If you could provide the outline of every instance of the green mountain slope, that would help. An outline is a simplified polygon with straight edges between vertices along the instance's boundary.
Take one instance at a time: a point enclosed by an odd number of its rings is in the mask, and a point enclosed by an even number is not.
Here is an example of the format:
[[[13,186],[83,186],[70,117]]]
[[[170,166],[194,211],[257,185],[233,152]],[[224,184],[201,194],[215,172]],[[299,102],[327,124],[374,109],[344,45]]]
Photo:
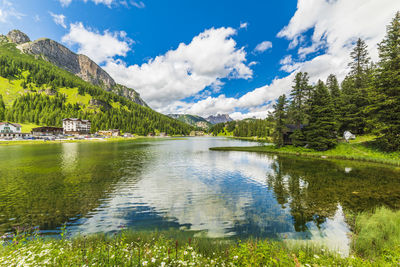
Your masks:
[[[196,115],[184,114],[168,114],[169,117],[173,118],[190,125],[201,128],[206,129],[210,128],[212,125],[212,124],[202,117]]]
[[[188,125],[161,114],[147,107],[141,106],[122,96],[106,91],[100,87],[84,81],[71,73],[37,57],[21,53],[13,43],[0,43],[0,121],[5,120],[23,123],[33,123],[38,125],[61,126],[63,117],[76,117],[92,120],[92,132],[105,129],[117,128],[123,131],[143,135],[158,131],[170,134],[188,134],[192,128]]]

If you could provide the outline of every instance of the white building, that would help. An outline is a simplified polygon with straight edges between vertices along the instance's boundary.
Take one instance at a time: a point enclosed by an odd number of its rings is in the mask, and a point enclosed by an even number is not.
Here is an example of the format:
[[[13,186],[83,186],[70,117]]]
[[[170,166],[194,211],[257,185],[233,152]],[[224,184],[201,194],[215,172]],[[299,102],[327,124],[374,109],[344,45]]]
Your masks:
[[[9,133],[21,133],[21,128],[22,126],[16,123],[2,122],[0,122],[0,133],[4,134]]]
[[[84,120],[76,118],[66,118],[68,119],[63,119],[63,130],[64,134],[86,134],[90,133],[91,125],[91,124],[90,120]]]
[[[31,135],[28,133],[21,133],[21,130],[22,126],[16,123],[2,122],[0,122],[0,137],[1,139],[5,138],[9,139],[10,138],[19,138],[28,137]]]

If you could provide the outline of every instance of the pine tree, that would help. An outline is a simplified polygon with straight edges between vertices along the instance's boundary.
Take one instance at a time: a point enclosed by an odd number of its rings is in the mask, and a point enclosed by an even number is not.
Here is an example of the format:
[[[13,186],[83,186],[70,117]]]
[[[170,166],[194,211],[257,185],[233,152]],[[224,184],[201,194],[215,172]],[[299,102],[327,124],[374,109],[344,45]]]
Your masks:
[[[379,120],[384,126],[381,131],[382,136],[380,139],[385,149],[389,151],[396,151],[400,150],[400,12],[397,12],[391,23],[387,28],[387,32],[385,38],[379,45],[379,60],[377,74],[375,80],[375,86],[377,91],[376,108],[377,115]]]
[[[305,129],[304,132],[309,147],[318,150],[327,150],[334,147],[337,143],[335,129],[336,127],[333,103],[331,97],[327,88],[322,81],[319,80],[316,86],[312,96],[310,100],[310,114],[309,123]]]
[[[304,136],[302,132],[302,125],[307,123],[308,117],[307,113],[309,109],[309,102],[311,90],[311,87],[308,83],[309,80],[308,73],[298,72],[295,77],[294,82],[292,89],[290,94],[291,100],[288,112],[290,120],[295,126],[295,131],[290,137],[292,141],[295,146],[300,146],[304,145]]]
[[[368,81],[367,76],[371,61],[369,56],[367,44],[360,38],[359,38],[353,50],[350,54],[352,61],[347,65],[350,67],[350,71],[349,76],[353,77],[354,81],[355,88],[364,88],[367,86],[366,82]]]
[[[339,109],[340,105],[340,101],[341,93],[339,85],[337,78],[334,74],[330,74],[327,79],[326,84],[327,87],[331,96],[335,109]]]
[[[341,124],[340,131],[341,132],[348,130],[358,134],[362,134],[368,131],[369,127],[367,124],[368,118],[367,110],[370,103],[368,93],[372,75],[371,74],[371,62],[368,53],[367,46],[362,39],[359,38],[353,50],[350,54],[352,61],[349,63],[350,71],[342,83],[341,119],[340,124]]]
[[[309,78],[307,73],[298,72],[300,73],[297,73],[293,82],[294,82],[291,93],[290,92],[291,100],[291,110],[290,112],[294,123],[297,129],[301,129],[301,124],[304,124],[306,117],[306,109],[307,103],[309,96],[309,86],[308,82]]]
[[[275,123],[274,133],[273,135],[274,141],[277,146],[280,147],[284,145],[284,139],[283,137],[286,130],[287,111],[286,113],[287,105],[287,101],[285,93],[284,95],[280,96],[277,101],[274,105],[274,114],[273,112]]]

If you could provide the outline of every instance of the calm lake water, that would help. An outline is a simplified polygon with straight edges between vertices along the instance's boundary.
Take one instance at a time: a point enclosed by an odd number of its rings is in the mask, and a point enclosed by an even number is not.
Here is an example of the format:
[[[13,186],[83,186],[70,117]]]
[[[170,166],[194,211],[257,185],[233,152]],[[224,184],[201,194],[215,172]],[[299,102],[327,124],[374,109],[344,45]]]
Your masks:
[[[67,223],[67,229],[71,234],[119,231],[123,227],[139,230],[168,229],[196,230],[211,237],[258,237],[315,240],[331,247],[347,250],[349,228],[345,221],[345,214],[366,210],[382,205],[400,209],[400,169],[372,164],[343,161],[333,161],[242,152],[226,152],[208,151],[211,146],[241,146],[256,145],[257,143],[219,138],[190,138],[180,140],[144,141],[109,143],[69,143],[49,145],[29,145],[0,147],[0,233],[10,232],[16,226],[39,226],[44,234],[58,234],[63,223]]]

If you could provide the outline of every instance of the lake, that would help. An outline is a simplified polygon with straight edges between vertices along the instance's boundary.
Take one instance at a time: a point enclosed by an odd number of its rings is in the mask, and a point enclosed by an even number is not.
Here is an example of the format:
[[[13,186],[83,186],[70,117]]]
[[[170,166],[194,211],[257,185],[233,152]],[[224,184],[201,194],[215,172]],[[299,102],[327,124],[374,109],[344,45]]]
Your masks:
[[[61,226],[66,223],[69,234],[79,234],[120,231],[122,227],[137,230],[165,230],[173,228],[184,231],[191,230],[210,237],[249,237],[312,240],[323,243],[330,247],[348,251],[350,229],[344,216],[383,205],[396,209],[400,209],[400,170],[393,167],[367,163],[328,160],[243,152],[228,152],[208,151],[211,146],[253,146],[258,143],[222,138],[189,138],[184,139],[169,140],[86,143],[67,143],[47,145],[20,145],[0,147],[0,233],[7,233],[17,226],[31,227],[38,226],[43,234],[54,235],[59,233]]]

